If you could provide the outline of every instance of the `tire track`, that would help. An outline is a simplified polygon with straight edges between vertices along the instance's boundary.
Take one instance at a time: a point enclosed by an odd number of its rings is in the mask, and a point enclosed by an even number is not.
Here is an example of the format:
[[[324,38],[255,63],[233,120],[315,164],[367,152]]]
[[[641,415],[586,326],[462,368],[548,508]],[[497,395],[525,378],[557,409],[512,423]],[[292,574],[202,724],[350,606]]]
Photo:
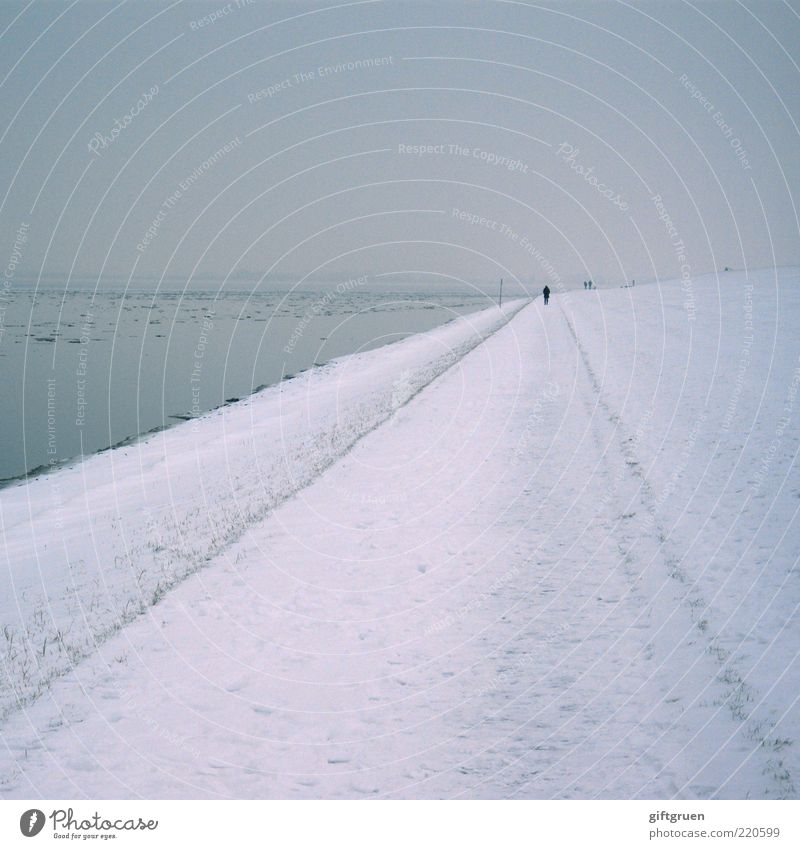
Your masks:
[[[715,680],[723,689],[720,701],[724,703],[733,721],[739,726],[750,741],[767,753],[764,773],[774,788],[774,792],[766,791],[767,796],[773,798],[797,798],[797,791],[793,779],[779,752],[779,746],[769,736],[775,725],[772,720],[755,716],[756,710],[763,702],[761,696],[745,679],[737,665],[733,652],[723,646],[712,625],[716,617],[713,609],[700,592],[697,584],[682,566],[682,557],[670,542],[669,534],[657,517],[659,503],[656,491],[647,476],[635,450],[640,437],[637,433],[630,433],[623,419],[612,407],[604,395],[601,382],[592,366],[590,359],[562,305],[558,304],[561,314],[587,372],[597,405],[614,431],[616,438],[614,442],[623,460],[625,472],[638,484],[637,496],[649,520],[650,532],[656,545],[656,549],[669,577],[681,586],[681,604],[688,609],[694,628],[704,641],[706,654],[712,658],[719,671]],[[628,556],[627,546],[620,542],[620,552]]]

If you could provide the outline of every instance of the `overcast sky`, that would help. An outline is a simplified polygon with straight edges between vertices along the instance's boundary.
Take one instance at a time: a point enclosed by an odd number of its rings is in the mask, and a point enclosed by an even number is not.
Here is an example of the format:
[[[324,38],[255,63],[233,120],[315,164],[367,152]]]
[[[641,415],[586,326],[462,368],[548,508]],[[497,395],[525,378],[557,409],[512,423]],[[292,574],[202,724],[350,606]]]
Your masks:
[[[118,286],[120,281],[188,281],[192,284],[307,278],[309,283],[365,274],[382,286],[410,280],[440,290],[462,279],[478,286],[501,277],[536,288],[555,280],[570,288],[590,277],[602,285],[707,272],[722,267],[800,264],[796,190],[800,182],[800,6],[781,2],[426,2],[299,3],[142,0],[13,3],[0,3],[2,110],[0,193],[5,287],[60,284]]]

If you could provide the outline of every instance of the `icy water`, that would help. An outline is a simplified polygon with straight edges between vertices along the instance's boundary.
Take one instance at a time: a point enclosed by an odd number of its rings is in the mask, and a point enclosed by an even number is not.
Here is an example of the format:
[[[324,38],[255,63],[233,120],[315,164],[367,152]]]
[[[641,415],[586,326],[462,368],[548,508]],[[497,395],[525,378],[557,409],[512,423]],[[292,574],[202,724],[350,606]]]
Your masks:
[[[97,451],[197,415],[335,357],[387,344],[489,305],[488,299],[479,295],[343,292],[329,290],[251,295],[244,293],[105,293],[48,291],[12,293],[0,306],[0,486],[21,475]]]

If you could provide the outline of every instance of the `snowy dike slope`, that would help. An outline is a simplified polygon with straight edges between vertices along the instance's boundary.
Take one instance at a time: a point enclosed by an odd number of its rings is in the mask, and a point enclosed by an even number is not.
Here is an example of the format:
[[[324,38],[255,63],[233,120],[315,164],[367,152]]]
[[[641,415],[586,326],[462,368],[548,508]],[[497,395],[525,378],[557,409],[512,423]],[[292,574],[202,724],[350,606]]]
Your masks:
[[[166,590],[196,570],[346,452],[352,444],[509,319],[524,302],[509,302],[502,311],[495,309],[457,319],[433,331],[408,338],[389,347],[336,360],[247,398],[129,446],[95,455],[74,466],[0,492],[3,568],[0,572],[1,671],[0,680],[0,717],[37,697],[54,677],[63,673],[115,631],[160,599]]]
[[[800,275],[797,269],[774,269],[623,289],[555,294],[550,303],[487,311],[385,349],[345,359],[154,438],[0,493],[8,574],[1,598],[15,640],[6,650],[0,794],[24,798],[231,797],[797,798],[800,728],[798,638],[798,426]]]

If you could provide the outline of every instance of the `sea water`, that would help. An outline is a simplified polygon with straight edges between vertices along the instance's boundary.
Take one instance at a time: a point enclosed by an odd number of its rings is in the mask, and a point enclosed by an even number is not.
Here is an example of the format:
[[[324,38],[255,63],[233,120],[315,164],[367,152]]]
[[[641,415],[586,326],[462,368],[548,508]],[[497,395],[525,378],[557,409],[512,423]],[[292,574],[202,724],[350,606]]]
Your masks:
[[[366,292],[333,286],[314,291],[173,293],[17,290],[1,305],[0,329],[0,485],[27,474],[54,468],[66,461],[98,451],[198,415],[336,357],[392,343],[412,333],[428,330],[456,317],[490,305],[485,295]]]

